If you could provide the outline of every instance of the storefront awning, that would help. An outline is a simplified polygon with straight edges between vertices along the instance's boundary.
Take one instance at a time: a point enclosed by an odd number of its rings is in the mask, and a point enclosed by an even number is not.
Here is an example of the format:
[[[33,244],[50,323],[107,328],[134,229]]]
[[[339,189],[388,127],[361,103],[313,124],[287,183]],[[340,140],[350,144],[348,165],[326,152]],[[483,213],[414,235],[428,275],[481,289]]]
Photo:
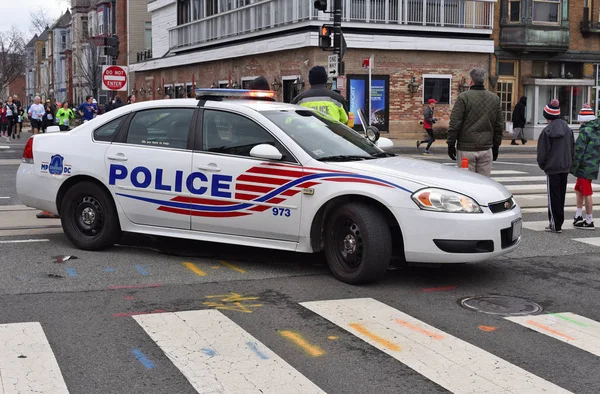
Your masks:
[[[549,86],[594,86],[594,79],[563,79],[559,78],[553,79],[524,78],[523,81],[523,85]]]

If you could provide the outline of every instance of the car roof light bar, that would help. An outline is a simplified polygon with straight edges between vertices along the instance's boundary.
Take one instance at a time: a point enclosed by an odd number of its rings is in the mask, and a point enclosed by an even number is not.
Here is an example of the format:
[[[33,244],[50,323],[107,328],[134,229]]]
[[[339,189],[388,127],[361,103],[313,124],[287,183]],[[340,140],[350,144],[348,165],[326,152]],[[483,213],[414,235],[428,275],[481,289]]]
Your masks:
[[[275,91],[240,89],[226,89],[204,88],[195,89],[196,98],[199,100],[207,100],[220,101],[224,98],[233,98],[250,99],[259,98],[274,99],[276,93]]]

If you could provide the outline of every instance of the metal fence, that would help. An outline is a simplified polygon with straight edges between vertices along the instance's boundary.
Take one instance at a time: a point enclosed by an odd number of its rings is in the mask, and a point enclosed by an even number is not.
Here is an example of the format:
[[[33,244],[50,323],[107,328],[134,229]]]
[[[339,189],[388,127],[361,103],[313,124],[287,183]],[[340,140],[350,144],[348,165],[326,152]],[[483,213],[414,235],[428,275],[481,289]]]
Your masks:
[[[494,3],[486,1],[462,0],[345,0],[342,17],[345,22],[376,24],[407,25],[476,29],[493,29]],[[177,49],[231,37],[265,30],[311,20],[318,20],[326,22],[332,19],[332,15],[320,13],[313,7],[313,0],[261,0],[241,7],[203,18],[169,29],[170,48]],[[329,10],[333,5],[333,0],[329,0]]]

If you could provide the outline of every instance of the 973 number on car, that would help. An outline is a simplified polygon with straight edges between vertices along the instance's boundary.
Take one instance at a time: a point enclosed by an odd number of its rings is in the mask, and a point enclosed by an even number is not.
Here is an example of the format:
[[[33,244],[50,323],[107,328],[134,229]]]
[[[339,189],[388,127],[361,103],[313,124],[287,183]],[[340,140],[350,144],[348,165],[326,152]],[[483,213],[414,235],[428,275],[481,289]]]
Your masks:
[[[272,209],[272,212],[274,216],[282,216],[289,217],[291,216],[291,212],[290,209],[284,208],[276,208],[276,207]]]

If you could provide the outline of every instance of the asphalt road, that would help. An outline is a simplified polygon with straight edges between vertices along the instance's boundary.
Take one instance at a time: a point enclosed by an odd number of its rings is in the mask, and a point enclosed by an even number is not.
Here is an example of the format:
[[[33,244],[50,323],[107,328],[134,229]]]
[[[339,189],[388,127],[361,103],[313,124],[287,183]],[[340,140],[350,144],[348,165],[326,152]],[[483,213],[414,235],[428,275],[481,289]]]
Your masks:
[[[40,392],[52,392],[50,387],[66,387],[69,393],[122,393],[271,392],[384,393],[499,392],[499,386],[512,393],[561,392],[597,393],[600,386],[600,269],[600,248],[577,239],[595,239],[596,233],[565,229],[564,234],[551,234],[526,227],[545,220],[544,213],[527,213],[522,245],[510,255],[485,263],[450,266],[400,266],[390,271],[384,281],[370,286],[349,286],[332,278],[321,255],[306,255],[129,235],[117,246],[105,252],[76,251],[63,234],[32,234],[0,236],[0,372],[6,392],[17,392],[6,379],[25,369],[24,387],[33,387],[37,374],[56,378]],[[518,321],[461,307],[463,298],[492,295],[514,296],[536,303],[544,310]],[[540,176],[532,154],[507,153],[493,166],[496,171],[519,171],[528,176]],[[12,197],[0,204],[18,205],[14,192],[14,164],[0,165],[0,196]],[[29,346],[27,331],[14,323],[38,322],[44,334],[35,338],[51,348],[51,358],[40,344]],[[0,152],[0,163],[20,157],[20,153]],[[443,154],[425,160],[450,162]],[[503,302],[486,305],[501,313]],[[3,335],[12,333],[19,339],[3,341]],[[57,263],[57,255],[77,257]],[[42,354],[47,365],[37,366]]]

